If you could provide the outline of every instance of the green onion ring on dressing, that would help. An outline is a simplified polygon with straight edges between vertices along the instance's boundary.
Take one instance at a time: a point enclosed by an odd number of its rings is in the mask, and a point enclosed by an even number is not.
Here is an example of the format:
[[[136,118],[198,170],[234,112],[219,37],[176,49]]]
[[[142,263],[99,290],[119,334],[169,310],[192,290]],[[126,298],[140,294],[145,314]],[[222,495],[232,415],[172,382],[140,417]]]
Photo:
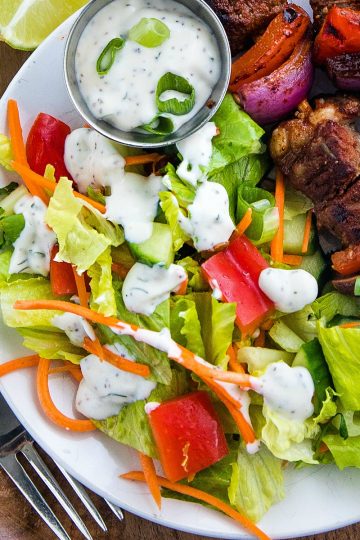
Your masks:
[[[176,115],[183,115],[188,113],[193,109],[195,102],[195,89],[184,77],[168,72],[161,77],[157,85],[156,94],[156,103],[160,113],[168,113]],[[187,96],[182,102],[176,98],[172,98],[164,101],[160,99],[162,94],[168,90],[177,91]]]
[[[99,56],[96,65],[97,73],[101,76],[106,75],[111,68],[115,60],[116,53],[122,49],[125,45],[125,41],[122,37],[118,37],[111,40],[105,47]]]
[[[155,18],[142,18],[139,22],[130,29],[128,35],[128,39],[148,48],[154,48],[159,46],[170,37],[170,31],[166,24]]]

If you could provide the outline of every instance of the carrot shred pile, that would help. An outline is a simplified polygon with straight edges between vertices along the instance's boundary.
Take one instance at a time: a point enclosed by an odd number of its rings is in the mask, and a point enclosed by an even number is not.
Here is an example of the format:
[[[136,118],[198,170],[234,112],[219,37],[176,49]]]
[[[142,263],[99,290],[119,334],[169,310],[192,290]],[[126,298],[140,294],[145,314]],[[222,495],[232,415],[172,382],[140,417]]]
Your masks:
[[[355,322],[344,323],[339,325],[341,329],[342,328],[347,329],[360,327],[360,321],[353,321]]]
[[[251,224],[252,220],[252,209],[248,208],[244,215],[239,223],[236,228],[236,232],[239,236],[243,235],[248,228]]]
[[[300,266],[302,262],[302,256],[296,255],[284,254],[282,260],[282,262],[291,266]]]
[[[311,229],[312,223],[312,216],[313,212],[311,208],[307,213],[305,224],[304,233],[301,251],[302,254],[306,254],[308,250],[309,246]]]
[[[84,275],[84,274],[80,275],[78,274],[75,266],[72,266],[73,273],[77,290],[77,293],[80,301],[80,305],[86,307],[88,306],[89,294],[87,291],[86,286]]]
[[[119,369],[141,376],[146,377],[150,376],[150,368],[146,365],[133,361],[116,354],[108,349],[109,348],[100,345],[101,350],[100,355],[95,342],[88,338],[85,338],[83,346],[89,353],[95,354],[101,358]]]
[[[283,175],[279,169],[277,169],[276,174],[275,201],[278,209],[279,215],[279,226],[278,230],[273,239],[271,243],[271,249],[270,254],[273,259],[278,262],[283,262],[283,252],[284,230],[284,212],[285,190],[284,178]]]
[[[230,345],[227,351],[227,355],[229,356],[229,368],[233,371],[239,373],[245,373],[245,372],[242,366],[237,360],[235,351],[233,345]]]
[[[0,365],[0,377],[8,374],[19,369],[31,367],[38,365],[39,361],[39,355],[31,355],[22,357],[12,360]]]
[[[144,478],[148,486],[150,492],[159,510],[161,510],[161,492],[160,487],[153,460],[151,458],[140,452],[138,452],[141,465],[143,470]]]
[[[206,503],[219,510],[239,523],[248,531],[260,540],[270,540],[269,536],[259,529],[251,520],[244,516],[227,504],[216,497],[205,492],[185,484],[174,483],[160,476],[157,476],[157,482],[159,486],[181,494],[186,495]],[[146,482],[144,473],[140,471],[131,471],[120,476],[120,477],[127,480]]]

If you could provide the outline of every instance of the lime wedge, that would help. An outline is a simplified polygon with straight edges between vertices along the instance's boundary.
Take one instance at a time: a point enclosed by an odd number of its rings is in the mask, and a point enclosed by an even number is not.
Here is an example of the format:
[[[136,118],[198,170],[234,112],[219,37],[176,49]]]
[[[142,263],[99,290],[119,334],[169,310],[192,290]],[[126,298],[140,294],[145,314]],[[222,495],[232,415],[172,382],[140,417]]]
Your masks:
[[[78,9],[86,4],[88,0],[0,0],[0,39],[6,42],[13,47],[18,49],[29,50],[35,49],[51,32],[67,18]]]

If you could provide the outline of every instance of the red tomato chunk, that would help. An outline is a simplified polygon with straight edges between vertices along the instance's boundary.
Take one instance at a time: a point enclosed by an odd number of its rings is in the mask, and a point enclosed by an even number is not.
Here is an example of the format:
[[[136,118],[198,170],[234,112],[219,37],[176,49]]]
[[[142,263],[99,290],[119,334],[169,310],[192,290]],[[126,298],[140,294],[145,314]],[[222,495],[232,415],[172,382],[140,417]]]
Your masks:
[[[204,274],[212,288],[219,287],[225,302],[237,302],[236,322],[244,336],[251,335],[254,331],[271,313],[274,309],[274,304],[260,289],[258,282],[261,271],[269,266],[258,250],[243,234],[231,242],[227,248],[208,259],[202,266]]]
[[[30,168],[38,174],[43,175],[48,164],[54,166],[55,170],[55,176],[58,180],[62,176],[70,177],[65,165],[64,158],[65,140],[71,131],[69,126],[61,121],[45,113],[40,113],[37,117],[30,131],[27,139],[26,148],[27,158]]]
[[[77,288],[71,264],[64,262],[58,262],[54,260],[55,257],[59,250],[59,246],[54,246],[51,254],[50,269],[50,280],[53,294],[60,296],[70,294],[77,294]]]
[[[150,423],[159,454],[161,463],[167,478],[173,482],[178,481],[214,464],[228,454],[226,439],[221,425],[213,406],[207,393],[199,391],[162,403],[149,414]]]

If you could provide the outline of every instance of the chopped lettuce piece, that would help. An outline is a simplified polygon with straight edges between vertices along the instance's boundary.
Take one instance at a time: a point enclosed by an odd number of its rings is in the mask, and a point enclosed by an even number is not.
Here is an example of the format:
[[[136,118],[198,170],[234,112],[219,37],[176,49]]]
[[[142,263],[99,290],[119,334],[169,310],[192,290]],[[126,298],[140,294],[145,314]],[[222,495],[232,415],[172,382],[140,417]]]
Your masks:
[[[200,323],[196,309],[196,305],[194,301],[186,297],[180,297],[176,297],[172,300],[170,312],[171,318],[171,334],[173,339],[199,356],[204,357],[205,353],[204,345],[202,340]]]
[[[0,166],[4,167],[6,170],[11,171],[13,170],[11,166],[11,162],[13,159],[13,155],[12,151],[11,142],[9,138],[5,135],[4,134],[0,134]]]
[[[149,456],[154,458],[158,458],[156,447],[146,413],[144,407],[147,402],[160,402],[180,396],[184,394],[189,390],[188,379],[188,374],[182,370],[175,369],[170,371],[170,378],[166,384],[158,384],[156,388],[152,391],[148,399],[137,401],[122,408],[117,416],[113,416],[101,421],[94,421],[95,425],[102,431],[112,438],[121,443],[128,445]]]
[[[340,403],[338,406],[338,411],[343,417],[346,424],[349,437],[355,437],[360,436],[360,411],[349,411],[345,410],[343,406]],[[340,415],[333,419],[333,423],[338,430],[340,427]]]
[[[318,415],[312,420],[317,424],[321,424],[326,423],[332,418],[336,416],[337,412],[337,405],[335,400],[338,395],[331,387],[327,387],[325,391],[325,397]]]
[[[335,389],[340,395],[340,399],[345,408],[354,411],[360,410],[360,328],[342,328],[338,326],[334,326],[330,328],[326,328],[323,321],[319,321],[318,328],[319,338],[334,384]]]
[[[249,373],[255,375],[259,374],[264,371],[269,364],[280,361],[285,362],[290,365],[294,358],[294,354],[285,351],[260,347],[243,346],[238,351],[237,358],[240,363],[247,363]]]
[[[165,215],[167,221],[170,227],[172,232],[173,242],[173,250],[176,252],[182,247],[184,243],[190,240],[190,236],[180,227],[178,219],[179,213],[181,211],[177,200],[175,196],[170,192],[160,192],[159,195],[160,201],[160,205]]]
[[[178,261],[177,260],[177,264],[183,267],[186,271],[188,275],[188,288],[195,292],[208,291],[210,287],[207,281],[203,276],[202,269],[198,262],[190,257],[186,257]]]
[[[88,274],[91,279],[90,282],[91,293],[90,304],[90,308],[106,316],[116,316],[117,313],[115,295],[112,280],[112,265],[111,250],[109,246],[98,258],[94,264],[88,269]]]
[[[2,215],[0,211],[0,248],[10,247],[17,239],[20,235],[25,226],[25,220],[23,214],[14,214],[6,216]]]
[[[174,166],[170,163],[168,163],[165,170],[167,175],[163,179],[164,184],[176,197],[180,207],[185,208],[194,201],[196,193],[195,187],[187,183],[179,178],[177,174]]]
[[[283,322],[304,341],[307,342],[313,340],[317,335],[317,321],[311,305],[307,305],[302,309],[294,313],[289,314],[282,317]]]
[[[50,282],[46,279],[41,277],[37,278],[32,278],[25,280],[19,280],[7,284],[0,289],[0,302],[4,322],[7,326],[16,328],[21,327],[47,327],[52,326],[52,318],[60,313],[58,311],[46,310],[32,310],[26,311],[16,310],[12,307],[17,300],[36,300],[55,299],[51,289]],[[66,297],[61,297],[57,296],[56,300],[66,299]]]
[[[232,338],[234,330],[234,325],[236,314],[236,303],[223,303],[219,302],[212,297],[210,293],[194,293],[189,296],[195,300],[198,316],[200,321],[203,341],[205,348],[205,357],[208,362],[226,369],[228,361],[227,351],[232,342]]]
[[[68,262],[75,265],[79,273],[86,271],[110,245],[120,245],[124,239],[120,228],[112,224],[99,215],[91,212],[73,195],[72,183],[65,178],[61,178],[50,202],[46,217],[47,224],[55,231],[59,244],[59,252],[57,256],[57,260]]]
[[[323,440],[329,449],[334,459],[337,466],[342,470],[347,467],[355,467],[360,468],[360,436],[354,437],[350,437],[345,440],[340,434],[331,434],[324,436]]]
[[[0,205],[1,209],[3,210],[5,215],[9,215],[13,213],[16,203],[26,195],[30,194],[29,193],[25,186],[22,185],[17,187],[12,191],[8,194],[7,194],[5,198],[1,200]]]
[[[262,150],[261,138],[264,134],[264,130],[253,121],[248,114],[243,111],[237,104],[231,94],[227,94],[218,110],[212,119],[221,133],[212,139],[213,148],[213,152],[209,168],[212,172],[238,160],[242,157],[252,153],[260,153]]]
[[[291,220],[298,215],[307,213],[314,206],[311,200],[302,193],[296,190],[289,185],[287,185],[285,195],[284,218],[286,220]]]
[[[249,454],[243,446],[240,446],[236,462],[231,465],[233,469],[230,486],[228,491],[230,503],[240,512],[253,521],[258,522],[272,505],[284,498],[284,484],[282,466],[281,460],[275,458],[263,444],[260,449],[256,454]]]
[[[274,324],[270,330],[269,335],[276,344],[284,350],[288,352],[294,353],[298,352],[304,341],[283,322],[283,319],[278,319]]]
[[[24,337],[23,346],[28,348],[36,352],[43,358],[52,359],[67,360],[79,365],[81,359],[87,354],[80,348],[73,346],[64,332],[44,328],[40,329],[34,328],[18,328],[17,331]]]
[[[341,315],[344,317],[356,317],[360,316],[360,300],[350,296],[346,296],[337,292],[330,292],[320,297],[312,303],[312,308],[315,314],[318,319],[324,319],[326,323],[330,322],[336,315]]]

